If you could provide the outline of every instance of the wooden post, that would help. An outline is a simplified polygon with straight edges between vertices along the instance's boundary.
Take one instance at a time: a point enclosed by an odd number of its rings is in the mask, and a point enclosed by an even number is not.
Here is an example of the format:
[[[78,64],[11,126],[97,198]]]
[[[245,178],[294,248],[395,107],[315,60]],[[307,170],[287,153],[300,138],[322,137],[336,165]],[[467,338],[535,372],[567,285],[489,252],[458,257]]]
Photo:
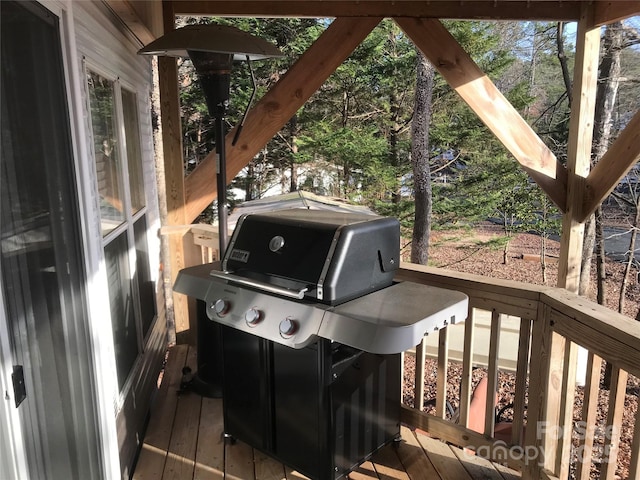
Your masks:
[[[597,86],[600,34],[600,27],[588,29],[592,22],[592,6],[584,4],[581,18],[578,24],[576,54],[574,71],[573,98],[567,154],[567,166],[568,174],[566,211],[563,218],[558,280],[558,286],[574,293],[578,291],[582,253],[584,223],[578,220],[584,196],[585,180],[589,174],[595,109],[595,94]]]
[[[176,58],[160,56],[158,60],[160,100],[162,125],[162,138],[164,155],[165,185],[167,208],[167,214],[166,221],[168,226],[185,224],[185,211],[184,174],[182,148],[177,66]],[[185,265],[182,235],[168,235],[170,257],[165,260],[165,267],[170,270],[171,286],[175,281],[177,274]],[[183,332],[189,331],[188,300],[185,295],[174,293],[173,297],[176,338],[178,343],[182,342]],[[175,20],[172,2],[163,2],[163,19],[165,32],[175,28]]]
[[[584,220],[580,219],[585,191],[586,179],[589,173],[591,156],[599,57],[600,27],[593,28],[594,5],[583,4],[578,26],[573,88],[573,96],[567,153],[567,167],[568,175],[566,209],[563,218],[558,277],[558,286],[574,293],[578,292],[581,268],[584,228]],[[546,467],[555,469],[554,473],[561,478],[567,478],[569,464],[560,459],[568,457],[572,427],[573,404],[576,381],[584,386],[586,371],[587,352],[583,349],[578,353],[578,347],[572,342],[564,343],[564,339],[553,333],[552,345],[564,344],[564,348],[552,349],[550,365],[561,365],[574,375],[563,377],[563,390],[566,396],[560,403],[557,398],[548,397],[544,419],[551,424],[559,424],[561,434],[555,446],[560,450],[547,458]],[[550,439],[546,439],[545,447],[552,448]]]

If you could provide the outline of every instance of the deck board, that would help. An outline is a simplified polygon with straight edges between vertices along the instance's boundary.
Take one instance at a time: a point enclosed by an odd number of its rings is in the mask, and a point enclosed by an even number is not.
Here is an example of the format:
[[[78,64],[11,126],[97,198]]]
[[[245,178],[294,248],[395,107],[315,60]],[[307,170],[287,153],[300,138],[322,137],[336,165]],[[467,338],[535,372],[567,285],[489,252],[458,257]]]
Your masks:
[[[424,435],[417,435],[418,440],[429,459],[439,474],[442,479],[449,478],[459,480],[473,480],[470,475],[448,445],[440,441]]]
[[[284,466],[275,460],[261,452],[254,451],[255,470],[255,476],[256,480],[286,480],[286,475]]]
[[[162,478],[163,473],[172,433],[177,403],[177,396],[175,392],[179,389],[182,377],[182,368],[185,364],[188,351],[188,348],[172,348],[169,353],[167,362],[163,374],[163,379],[150,413],[151,417],[135,469],[133,477],[134,480],[156,480]]]
[[[162,480],[180,480],[184,478],[192,478],[195,465],[196,450],[198,438],[194,433],[198,431],[200,420],[202,397],[189,393],[183,393],[178,396],[174,421],[174,425],[164,470]],[[186,358],[186,364],[195,370],[196,360],[195,349],[190,349]],[[168,391],[168,395],[173,394]]]
[[[408,475],[412,478],[419,478],[440,479],[437,471],[429,459],[425,454],[417,438],[415,433],[405,426],[401,426],[401,435],[403,440],[398,447],[398,455]]]
[[[196,460],[194,478],[198,480],[224,480],[224,474],[225,449],[223,437],[223,428],[222,403],[218,399],[204,398],[202,400],[201,414],[198,432],[198,440],[196,454]]]
[[[182,368],[188,364],[194,371],[196,362],[195,349],[179,344],[170,350],[162,382],[151,410],[149,424],[132,478],[138,480],[309,480],[308,478],[241,442],[230,443],[223,440],[222,400],[203,398],[191,392],[179,393],[182,376]],[[516,480],[521,477],[518,473],[465,453],[461,450],[403,426],[401,430],[402,440],[399,444],[385,446],[349,474],[348,480],[473,480],[480,479],[503,480]]]
[[[473,479],[496,480],[504,480],[504,479],[491,462],[483,458],[464,451],[459,449],[452,449],[453,452]]]
[[[374,466],[371,461],[366,461],[349,474],[349,480],[378,480],[379,478],[377,474]]]
[[[253,449],[248,445],[242,442],[238,441],[232,444],[227,444],[225,450],[225,478],[228,480],[255,480]]]
[[[371,460],[374,466],[380,480],[410,480],[397,454],[393,445],[389,444],[381,449],[372,456]]]

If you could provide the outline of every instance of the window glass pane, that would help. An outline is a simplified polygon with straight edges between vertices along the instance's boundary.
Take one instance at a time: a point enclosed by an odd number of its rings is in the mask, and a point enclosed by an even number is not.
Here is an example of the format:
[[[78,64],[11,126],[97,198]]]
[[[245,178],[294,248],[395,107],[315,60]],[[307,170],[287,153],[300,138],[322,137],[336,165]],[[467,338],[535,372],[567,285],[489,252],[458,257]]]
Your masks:
[[[134,231],[136,250],[136,262],[137,276],[143,334],[146,337],[156,315],[155,306],[155,284],[152,279],[150,274],[148,246],[146,233],[147,229],[146,219],[143,215],[134,225]]]
[[[114,83],[96,73],[88,72],[87,77],[89,92],[96,167],[99,193],[100,197],[100,212],[103,237],[119,225],[124,219],[121,162],[119,158],[118,151],[115,104]]]
[[[122,88],[122,93],[123,113],[125,126],[126,146],[128,167],[132,214],[138,211],[145,206],[144,189],[139,131],[138,126],[137,103],[136,95]]]
[[[121,390],[139,352],[135,321],[134,308],[131,285],[131,278],[129,269],[127,237],[125,232],[109,243],[105,248],[105,257],[107,273],[110,305],[115,351],[118,383]]]

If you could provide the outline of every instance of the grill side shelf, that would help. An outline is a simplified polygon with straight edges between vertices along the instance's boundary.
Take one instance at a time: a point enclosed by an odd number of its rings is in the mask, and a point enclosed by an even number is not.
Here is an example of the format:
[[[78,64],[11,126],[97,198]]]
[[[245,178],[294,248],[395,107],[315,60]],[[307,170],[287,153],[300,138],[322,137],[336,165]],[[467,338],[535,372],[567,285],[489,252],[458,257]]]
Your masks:
[[[216,269],[220,267],[220,262],[215,262],[210,264],[198,265],[180,270],[173,287],[174,292],[180,293],[202,300],[207,300],[207,293],[211,284],[210,273],[212,269]]]
[[[468,297],[461,292],[407,282],[402,282],[389,287],[337,306],[325,312],[318,334],[321,337],[357,348],[368,352],[382,354],[394,354],[415,347],[426,333],[434,332],[450,324],[462,322],[466,319],[468,310]]]

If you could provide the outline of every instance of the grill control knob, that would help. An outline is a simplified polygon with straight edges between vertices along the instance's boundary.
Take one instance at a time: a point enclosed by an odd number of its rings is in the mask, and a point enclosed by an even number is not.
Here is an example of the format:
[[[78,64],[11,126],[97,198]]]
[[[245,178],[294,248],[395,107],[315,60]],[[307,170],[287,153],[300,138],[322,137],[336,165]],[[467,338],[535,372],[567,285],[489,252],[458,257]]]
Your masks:
[[[245,319],[246,323],[250,326],[254,326],[258,324],[262,319],[262,312],[258,309],[254,307],[255,308],[251,308],[245,312]]]
[[[218,316],[222,317],[226,315],[229,311],[230,307],[230,302],[224,299],[219,299],[210,305],[210,309]]]
[[[296,320],[292,319],[290,316],[280,322],[279,327],[280,335],[286,339],[291,338],[295,334],[298,329],[298,325]]]

